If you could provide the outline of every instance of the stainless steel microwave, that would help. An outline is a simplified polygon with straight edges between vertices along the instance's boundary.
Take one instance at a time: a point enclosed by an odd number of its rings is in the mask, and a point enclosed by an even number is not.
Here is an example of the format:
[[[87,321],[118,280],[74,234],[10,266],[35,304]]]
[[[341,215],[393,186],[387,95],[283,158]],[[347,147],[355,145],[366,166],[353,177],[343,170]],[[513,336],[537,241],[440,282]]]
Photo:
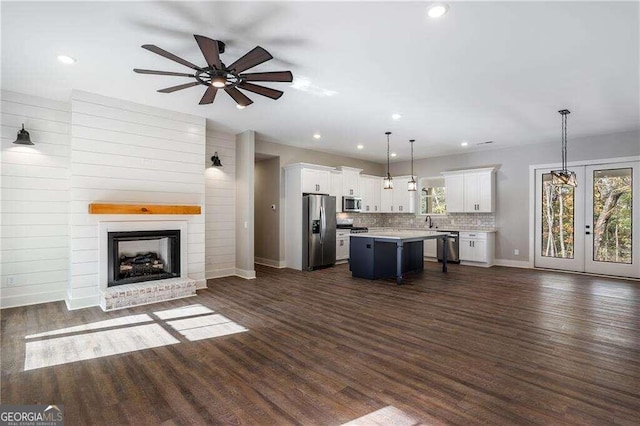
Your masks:
[[[358,197],[348,196],[342,196],[342,212],[360,212],[362,208],[362,198]]]

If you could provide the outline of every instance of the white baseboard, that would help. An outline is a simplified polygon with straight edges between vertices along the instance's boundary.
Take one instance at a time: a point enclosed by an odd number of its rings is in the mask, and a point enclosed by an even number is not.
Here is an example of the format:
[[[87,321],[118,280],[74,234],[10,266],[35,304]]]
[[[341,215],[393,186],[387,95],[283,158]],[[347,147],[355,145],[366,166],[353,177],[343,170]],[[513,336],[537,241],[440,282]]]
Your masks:
[[[234,268],[225,268],[227,269],[222,269],[212,270],[206,271],[206,280],[210,279],[223,278],[221,277],[235,276],[236,274],[236,269]]]
[[[463,266],[471,266],[476,267],[489,268],[495,265],[494,264],[494,263],[473,262],[469,261],[460,261],[460,263],[459,264]]]
[[[96,306],[100,305],[100,295],[91,296],[73,299],[66,298],[65,301],[68,311],[74,310]]]
[[[257,264],[269,267],[281,269],[286,267],[286,265],[285,261],[280,261],[271,259],[256,257],[254,259],[254,263]]]
[[[495,259],[495,265],[498,266],[512,267],[517,268],[521,268],[530,269],[531,267],[528,261],[522,261],[506,259]]]
[[[235,271],[235,275],[242,278],[247,279],[256,279],[255,270],[244,270],[236,267]]]
[[[206,279],[199,279],[201,280],[196,280],[196,289],[205,289],[207,288],[207,284]]]
[[[0,309],[31,305],[65,300],[66,293],[65,289],[51,292],[21,295],[0,297]]]

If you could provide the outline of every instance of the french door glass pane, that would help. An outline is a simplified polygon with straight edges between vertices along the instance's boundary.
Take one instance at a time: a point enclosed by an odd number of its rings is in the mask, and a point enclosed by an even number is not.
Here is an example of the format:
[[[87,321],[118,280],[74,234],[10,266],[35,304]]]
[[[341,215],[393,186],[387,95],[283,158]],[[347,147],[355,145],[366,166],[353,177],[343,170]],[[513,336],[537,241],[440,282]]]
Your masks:
[[[594,170],[593,178],[593,261],[608,262],[631,264],[632,257],[632,168]]]
[[[567,186],[556,186],[552,184],[552,177],[551,173],[542,174],[542,195],[541,206],[542,210],[541,214],[542,220],[542,235],[541,256],[570,259],[574,259],[574,210],[575,188]]]

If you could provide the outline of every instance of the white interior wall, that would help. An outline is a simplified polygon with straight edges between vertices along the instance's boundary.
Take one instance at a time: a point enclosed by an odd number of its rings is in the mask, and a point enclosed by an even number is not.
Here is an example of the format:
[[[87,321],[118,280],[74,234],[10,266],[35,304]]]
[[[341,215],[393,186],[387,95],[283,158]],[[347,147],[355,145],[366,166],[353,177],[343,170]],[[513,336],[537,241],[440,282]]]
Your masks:
[[[97,305],[99,294],[99,222],[104,221],[188,221],[188,276],[196,280],[199,288],[205,287],[205,181],[204,177],[205,159],[205,119],[193,116],[75,90],[72,94],[70,194],[70,273],[67,300],[70,309]],[[93,202],[118,203],[177,204],[200,205],[204,212],[200,215],[88,215],[88,205]]]
[[[255,278],[254,253],[254,177],[255,155],[255,131],[246,131],[236,136],[236,207],[236,274],[244,278]]]
[[[1,118],[0,191],[0,308],[62,300],[66,292],[69,268],[69,239],[68,216],[69,186],[69,133],[70,119],[69,104],[11,92],[0,91],[2,110]],[[35,146],[24,146],[12,144],[23,122]]]
[[[235,275],[236,256],[236,143],[234,134],[217,131],[211,122],[207,121],[205,184],[206,206],[206,279],[232,275]],[[212,167],[210,159],[217,151],[223,167]]]

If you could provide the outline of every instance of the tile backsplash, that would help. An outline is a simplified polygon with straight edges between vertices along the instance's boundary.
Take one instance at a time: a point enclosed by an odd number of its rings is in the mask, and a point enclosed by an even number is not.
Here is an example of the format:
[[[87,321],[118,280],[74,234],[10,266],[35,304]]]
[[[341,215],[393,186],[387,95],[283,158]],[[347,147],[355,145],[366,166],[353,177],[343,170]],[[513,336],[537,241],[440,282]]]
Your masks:
[[[398,214],[386,213],[382,214],[358,213],[337,213],[337,217],[340,219],[350,218],[354,219],[354,226],[377,227],[404,228],[412,228],[423,229],[427,227],[425,220],[426,216],[421,216],[413,214]],[[451,214],[432,216],[433,226],[443,229],[462,230],[466,229],[481,230],[494,230],[496,226],[495,213],[457,213]]]

